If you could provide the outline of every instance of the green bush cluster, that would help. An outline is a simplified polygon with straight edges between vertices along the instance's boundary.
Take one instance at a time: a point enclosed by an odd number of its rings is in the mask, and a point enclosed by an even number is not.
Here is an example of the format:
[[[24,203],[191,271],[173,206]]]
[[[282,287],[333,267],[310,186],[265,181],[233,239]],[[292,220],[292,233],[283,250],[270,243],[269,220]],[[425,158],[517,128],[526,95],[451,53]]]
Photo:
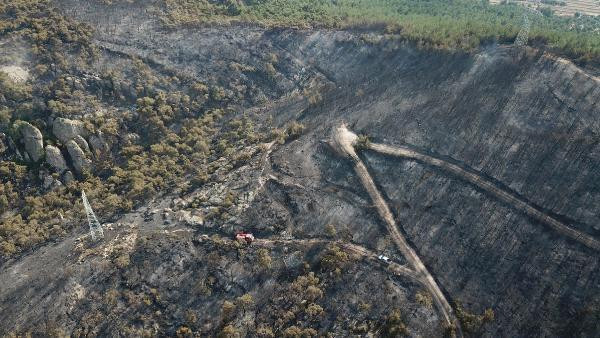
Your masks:
[[[345,252],[337,245],[329,245],[322,256],[320,262],[322,267],[327,271],[333,271],[336,275],[340,275],[344,267],[350,260],[349,255]]]
[[[0,131],[17,140],[14,130],[15,121],[26,120],[37,126],[44,134],[44,143],[62,145],[52,135],[52,126],[46,122],[48,116],[65,117],[83,120],[86,127],[92,133],[100,131],[111,145],[112,151],[93,155],[93,170],[83,174],[70,184],[47,191],[41,188],[39,170],[49,170],[43,165],[21,162],[3,147],[0,159],[0,234],[0,256],[12,255],[64,234],[75,226],[84,225],[85,219],[80,202],[80,191],[84,188],[96,212],[103,220],[133,208],[159,193],[176,188],[192,188],[207,181],[209,176],[224,166],[229,169],[246,161],[254,154],[242,149],[269,139],[268,133],[258,130],[248,118],[227,120],[230,99],[224,88],[187,79],[180,79],[167,72],[157,72],[140,59],[129,59],[129,65],[120,69],[104,70],[92,78],[93,86],[83,86],[82,75],[93,69],[97,51],[91,41],[92,31],[90,27],[67,20],[47,1],[20,1],[0,4],[0,37],[17,37],[32,42],[36,75],[25,84],[15,84],[4,73],[0,73]],[[96,111],[106,107],[117,110],[118,114],[89,114],[82,118],[84,112]],[[213,164],[218,158],[225,158],[225,164]]]
[[[0,2],[0,36],[13,32],[18,32],[28,37],[33,44],[32,50],[40,68],[50,72],[56,72],[67,68],[66,54],[77,55],[79,61],[87,62],[98,56],[98,49],[91,43],[92,31],[88,25],[70,20],[61,15],[51,4],[48,0],[16,0]]]
[[[383,336],[388,337],[396,337],[405,336],[409,334],[406,324],[403,322],[400,310],[395,308],[387,317],[384,324],[382,329]]]
[[[463,307],[461,303],[457,302],[455,307],[457,316],[459,320],[464,331],[468,333],[477,333],[481,331],[483,326],[484,325],[494,320],[495,316],[494,311],[490,308],[486,309],[483,314],[479,315],[469,312]]]

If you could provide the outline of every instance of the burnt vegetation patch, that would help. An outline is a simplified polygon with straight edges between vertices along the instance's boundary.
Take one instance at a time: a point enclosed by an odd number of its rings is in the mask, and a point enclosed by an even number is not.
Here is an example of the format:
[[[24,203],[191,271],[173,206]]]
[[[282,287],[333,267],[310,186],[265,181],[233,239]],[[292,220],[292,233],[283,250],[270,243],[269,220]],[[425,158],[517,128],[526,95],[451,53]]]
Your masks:
[[[419,282],[389,270],[405,264],[349,161],[336,154],[328,144],[331,129],[343,123],[362,133],[356,145],[406,237],[447,295],[465,336],[563,335],[568,332],[591,336],[598,328],[598,255],[552,232],[444,171],[363,151],[374,143],[410,145],[494,178],[493,183],[552,214],[598,234],[598,150],[593,136],[599,134],[594,97],[600,95],[596,80],[589,71],[598,58],[597,18],[560,18],[549,15],[533,18],[529,47],[511,47],[522,22],[523,8],[516,5],[466,1],[202,1],[182,0],[128,1],[23,0],[0,3],[0,191],[0,285],[1,335],[250,336],[440,336],[459,328],[444,327],[434,300]],[[83,188],[105,228],[106,240],[93,244],[80,235],[88,230],[79,196]],[[239,231],[252,232],[255,243],[233,241]],[[341,245],[358,244],[373,256],[360,256]],[[584,71],[558,55],[588,66]]]

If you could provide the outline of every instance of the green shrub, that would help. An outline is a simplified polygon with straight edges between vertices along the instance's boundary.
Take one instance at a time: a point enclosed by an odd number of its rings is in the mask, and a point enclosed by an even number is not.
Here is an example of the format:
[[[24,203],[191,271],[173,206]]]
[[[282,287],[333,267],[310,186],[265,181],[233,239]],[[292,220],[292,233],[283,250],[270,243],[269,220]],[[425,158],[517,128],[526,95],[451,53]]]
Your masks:
[[[259,249],[257,253],[258,259],[258,263],[261,268],[265,270],[270,269],[272,265],[272,259],[267,249],[262,248],[260,249]]]
[[[292,121],[288,126],[286,130],[287,135],[291,138],[295,138],[299,137],[302,133],[304,131],[305,127],[304,125],[295,121]]]
[[[273,332],[272,328],[266,325],[262,324],[257,328],[256,334],[260,337],[271,338],[275,337],[275,335]]]
[[[237,309],[236,305],[232,302],[227,300],[223,302],[221,310],[223,319],[226,320],[232,317],[235,313]]]
[[[240,333],[239,332],[232,324],[225,326],[222,330],[218,335],[219,338],[236,338],[240,337]]]
[[[456,305],[456,314],[458,318],[461,323],[463,330],[469,333],[476,333],[480,332],[483,326],[487,323],[493,321],[495,316],[493,310],[489,308],[485,310],[483,314],[479,315],[466,311],[462,305],[458,301]]]
[[[245,311],[252,307],[254,304],[254,300],[251,294],[246,293],[236,299],[236,303],[238,307]]]
[[[355,142],[354,147],[358,150],[368,149],[370,145],[370,140],[368,136],[366,135],[359,135]]]
[[[347,253],[342,250],[339,246],[335,245],[329,245],[322,256],[320,261],[321,265],[324,269],[334,271],[337,273],[341,272],[342,268],[349,262],[349,257]]]
[[[415,300],[420,304],[426,307],[427,308],[432,308],[433,300],[431,295],[426,291],[418,291],[415,296]]]
[[[387,317],[384,324],[383,329],[383,335],[387,337],[394,337],[405,336],[409,334],[408,330],[406,326],[403,322],[401,317],[401,313],[399,309],[394,309]]]

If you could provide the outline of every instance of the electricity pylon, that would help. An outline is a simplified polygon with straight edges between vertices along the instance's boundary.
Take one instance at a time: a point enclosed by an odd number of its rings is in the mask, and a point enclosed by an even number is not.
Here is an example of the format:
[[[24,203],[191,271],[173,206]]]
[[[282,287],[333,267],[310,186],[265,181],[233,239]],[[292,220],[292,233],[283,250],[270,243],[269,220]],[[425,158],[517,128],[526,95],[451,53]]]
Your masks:
[[[521,47],[527,45],[531,26],[529,18],[529,14],[534,14],[540,16],[543,14],[538,10],[540,1],[538,0],[531,1],[534,7],[526,7],[523,13],[523,25],[517,36],[515,40],[515,45]]]
[[[528,15],[528,11],[526,10],[523,15],[523,25],[517,36],[516,40],[515,41],[515,45],[521,47],[527,45],[530,27],[530,23]]]
[[[86,213],[90,229],[90,233],[93,240],[102,239],[104,236],[102,227],[95,214],[88,201],[83,189],[81,194],[83,203]]]

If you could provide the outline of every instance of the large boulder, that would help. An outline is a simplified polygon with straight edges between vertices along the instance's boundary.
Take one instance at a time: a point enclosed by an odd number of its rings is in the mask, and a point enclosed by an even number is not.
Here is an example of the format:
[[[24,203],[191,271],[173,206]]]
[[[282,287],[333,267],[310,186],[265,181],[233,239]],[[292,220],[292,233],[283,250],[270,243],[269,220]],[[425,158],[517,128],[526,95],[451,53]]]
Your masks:
[[[55,147],[56,146],[47,145],[45,149],[46,155],[46,162],[54,169],[59,173],[61,173],[68,169],[67,164],[59,148]]]
[[[31,160],[35,162],[39,161],[44,155],[43,138],[42,134],[38,128],[34,126],[27,122],[20,122],[19,129],[23,139],[25,145],[25,149]]]
[[[57,139],[61,141],[64,144],[78,136],[87,136],[87,132],[84,126],[83,122],[79,121],[62,118],[56,118],[53,123],[53,133]]]
[[[66,186],[75,180],[75,178],[72,172],[70,171],[66,171],[63,175],[62,181],[63,181]]]
[[[71,158],[72,163],[73,167],[77,173],[81,174],[84,170],[89,170],[91,166],[90,160],[86,157],[84,152],[74,140],[71,140],[66,143],[67,150]]]
[[[85,153],[88,153],[90,150],[88,143],[81,135],[77,135],[73,140],[76,142]]]

